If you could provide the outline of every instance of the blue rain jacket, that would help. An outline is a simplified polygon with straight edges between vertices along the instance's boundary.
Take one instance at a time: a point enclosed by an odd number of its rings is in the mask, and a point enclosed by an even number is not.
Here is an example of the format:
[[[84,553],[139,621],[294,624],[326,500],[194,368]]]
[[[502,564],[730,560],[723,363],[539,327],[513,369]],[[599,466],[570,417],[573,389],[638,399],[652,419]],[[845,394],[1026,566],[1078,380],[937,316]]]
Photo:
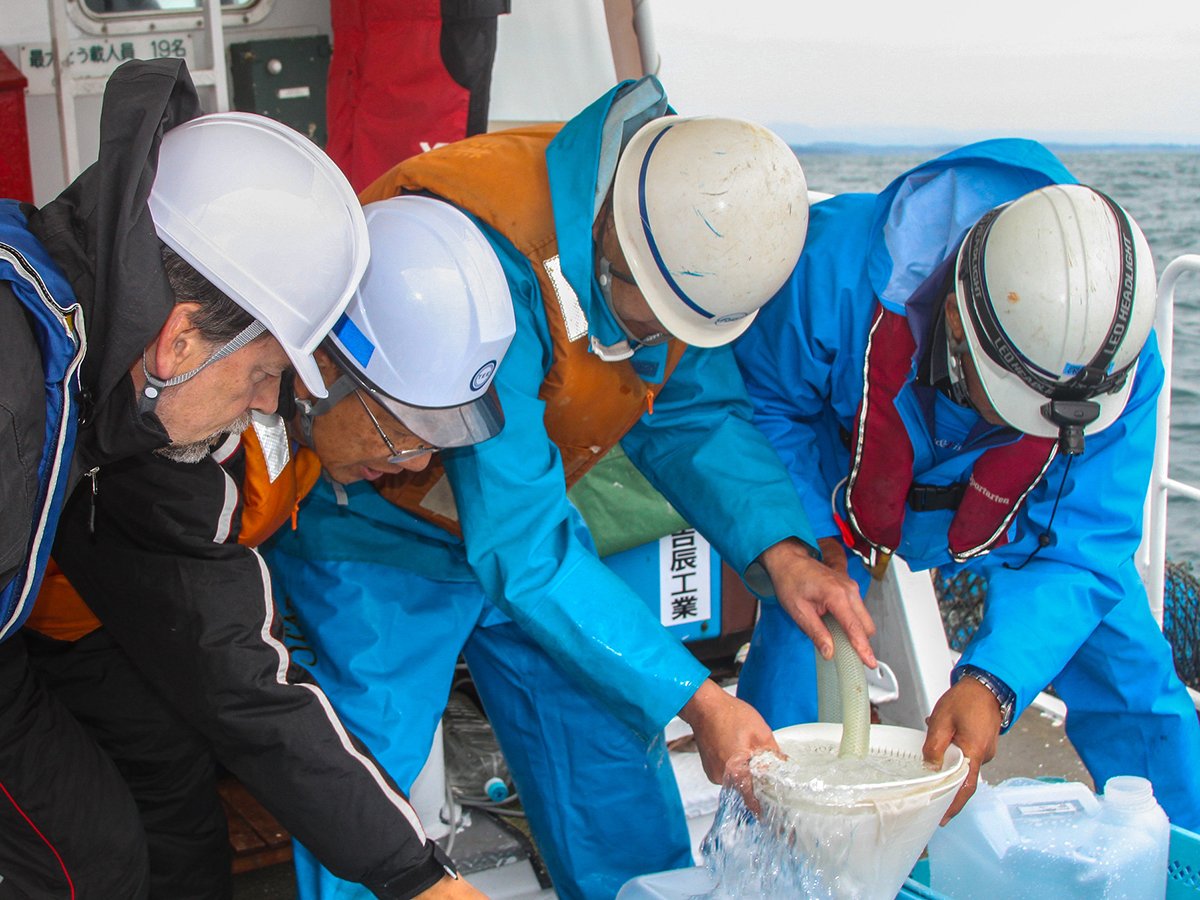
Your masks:
[[[338,507],[332,488],[320,483],[302,509],[298,530],[278,537],[282,552],[315,559],[381,562],[439,580],[478,580],[490,600],[541,645],[575,682],[592,693],[619,719],[644,738],[656,733],[678,712],[709,674],[662,626],[640,598],[597,557],[583,521],[567,499],[560,457],[543,426],[544,405],[537,395],[553,358],[545,307],[530,263],[500,234],[481,223],[507,275],[516,313],[516,336],[494,379],[507,422],[500,435],[482,444],[443,453],[466,543],[386,502],[366,483],[346,488],[347,505]],[[654,413],[643,417],[621,442],[628,456],[681,514],[710,540],[728,563],[769,593],[769,583],[754,560],[764,549],[792,535],[815,546],[804,509],[774,449],[752,423],[753,411],[730,347],[708,350],[689,348],[654,402]],[[625,338],[605,304],[593,272],[592,227],[598,196],[603,199],[623,134],[630,137],[640,115],[667,108],[660,84],[652,79],[615,88],[567,124],[546,151],[562,271],[577,294],[589,322],[589,336],[608,346]],[[632,359],[636,370],[647,382],[662,382],[666,345],[639,348]],[[608,112],[621,103],[627,126],[614,128]]]
[[[869,327],[877,302],[909,317],[921,355],[930,325],[929,283],[941,280],[935,269],[956,251],[968,228],[987,210],[1050,183],[1076,183],[1050,151],[1029,140],[994,140],[965,147],[909,171],[878,195],[844,194],[813,206],[805,251],[792,277],[734,348],[756,407],[756,421],[782,456],[818,536],[837,536],[830,499],[849,470],[849,454],[839,438],[839,427],[852,428],[863,391],[863,364]],[[1086,453],[1074,460],[1064,481],[1066,458],[1060,455],[1031,493],[1008,533],[1010,543],[962,566],[951,562],[946,535],[954,511],[906,512],[899,555],[915,570],[939,567],[948,576],[968,568],[988,578],[988,598],[981,627],[961,659],[1001,677],[1016,692],[1018,713],[1056,677],[1105,616],[1124,597],[1145,595],[1132,557],[1141,538],[1142,510],[1153,456],[1156,399],[1164,374],[1153,334],[1139,357],[1134,387],[1125,411],[1111,427],[1086,439]],[[940,395],[924,407],[910,383],[896,401],[915,451],[914,478],[922,483],[947,484],[966,480],[974,462],[985,448],[1017,439],[1015,430],[991,425]],[[1045,530],[1061,485],[1062,497],[1053,522],[1053,542],[1021,569],[1009,569],[1025,562]]]
[[[76,399],[80,391],[79,370],[85,349],[83,315],[68,281],[43,245],[31,234],[17,200],[0,200],[0,277],[26,311],[41,353],[40,362],[45,382],[45,436],[37,469],[36,497],[31,498],[32,521],[25,556],[10,581],[0,589],[0,641],[16,633],[33,608],[49,556],[68,483],[68,469],[74,448],[77,428]],[[17,503],[24,494],[21,488],[11,483],[3,486],[9,502]],[[3,472],[10,483],[23,479],[23,471]],[[20,359],[13,364],[32,362]]]

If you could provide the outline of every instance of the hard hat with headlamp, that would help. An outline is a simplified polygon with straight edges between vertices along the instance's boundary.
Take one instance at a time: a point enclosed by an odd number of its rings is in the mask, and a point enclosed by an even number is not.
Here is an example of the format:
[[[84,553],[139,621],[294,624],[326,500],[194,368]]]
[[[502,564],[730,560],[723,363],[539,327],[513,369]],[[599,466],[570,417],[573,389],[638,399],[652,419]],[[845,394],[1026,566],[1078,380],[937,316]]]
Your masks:
[[[666,116],[647,123],[631,139],[618,161],[613,190],[613,209],[617,237],[637,285],[657,319],[676,337],[694,346],[713,347],[731,342],[749,327],[760,308],[783,286],[799,259],[807,230],[808,204],[805,179],[796,156],[783,140],[764,127],[731,118]]]
[[[371,262],[344,315],[336,322],[324,346],[345,374],[330,388],[328,397],[316,404],[301,403],[301,424],[311,442],[311,422],[353,391],[365,392],[415,435],[435,448],[468,446],[488,439],[502,430],[504,419],[492,379],[515,334],[515,318],[508,283],[496,253],[478,226],[455,206],[428,197],[402,196],[368,204],[364,209],[372,252]]]
[[[202,116],[179,125],[164,135],[148,205],[159,238],[257,321],[209,358],[205,366],[247,344],[266,329],[279,341],[306,387],[315,395],[325,397],[325,388],[312,353],[345,309],[367,265],[370,250],[362,210],[347,180],[323,151],[298,132],[264,116],[235,112]],[[162,388],[194,376],[198,369],[164,382],[149,375],[142,409],[151,408]]]
[[[1132,389],[1138,356],[1152,329],[1156,297],[1155,268],[1149,247],[1139,227],[1118,204],[1099,191],[1080,185],[1055,185],[1037,190],[988,213],[967,232],[956,261],[956,296],[970,354],[989,402],[1009,425],[1028,434],[1059,438],[1061,451],[1073,455],[1083,452],[1085,436],[1108,428],[1122,412]]]

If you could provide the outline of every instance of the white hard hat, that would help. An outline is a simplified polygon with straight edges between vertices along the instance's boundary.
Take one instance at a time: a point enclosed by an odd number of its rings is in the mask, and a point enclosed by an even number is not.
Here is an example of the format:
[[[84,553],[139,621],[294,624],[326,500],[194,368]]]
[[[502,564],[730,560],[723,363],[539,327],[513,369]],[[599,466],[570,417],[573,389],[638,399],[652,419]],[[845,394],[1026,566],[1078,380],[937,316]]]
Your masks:
[[[362,210],[347,180],[323,151],[301,134],[267,117],[232,111],[203,116],[177,126],[163,137],[149,208],[160,239],[235,302],[262,323],[278,340],[310,392],[324,398],[327,393],[312,353],[342,313],[366,267],[370,253]]]
[[[1053,185],[1033,192],[986,214],[965,237],[956,261],[957,302],[969,349],[987,397],[1001,417],[1013,427],[1028,434],[1060,438],[1065,452],[1081,452],[1084,433],[1095,433],[1109,426],[1122,413],[1132,388],[1137,358],[1152,328],[1156,299],[1156,279],[1152,253],[1138,225],[1120,206],[1099,191],[1080,185]],[[1068,431],[1075,435],[1074,449],[1068,449]]]
[[[649,122],[633,136],[619,160],[613,190],[613,207],[617,237],[638,286],[657,319],[674,335],[692,346],[711,347],[729,343],[748,328],[760,307],[774,295],[792,273],[803,247],[809,215],[805,178],[795,154],[776,134],[758,125],[730,118],[667,116]]]
[[[515,318],[507,279],[495,251],[478,226],[455,206],[428,197],[402,195],[364,206],[373,258],[347,310],[331,331],[326,347],[355,382],[417,436],[439,448],[472,445],[496,435],[504,424],[492,378],[515,334]]]

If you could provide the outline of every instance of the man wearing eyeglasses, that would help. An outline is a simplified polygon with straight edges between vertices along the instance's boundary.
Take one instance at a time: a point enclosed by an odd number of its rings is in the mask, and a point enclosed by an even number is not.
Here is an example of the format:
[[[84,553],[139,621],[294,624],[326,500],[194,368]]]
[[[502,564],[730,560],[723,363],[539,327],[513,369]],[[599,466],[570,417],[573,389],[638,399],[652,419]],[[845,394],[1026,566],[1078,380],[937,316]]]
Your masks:
[[[491,379],[515,332],[511,298],[500,264],[480,230],[451,205],[428,198],[404,196],[369,205],[363,211],[375,259],[332,333],[312,355],[328,396],[319,399],[305,382],[285,378],[277,417],[260,417],[243,433],[226,435],[210,456],[188,465],[145,453],[112,470],[95,500],[94,518],[68,515],[61,535],[73,545],[70,585],[59,573],[42,592],[25,637],[34,668],[112,757],[138,803],[150,851],[150,900],[220,900],[232,894],[229,837],[216,783],[215,761],[237,774],[254,796],[323,863],[383,900],[482,900],[432,842],[404,794],[411,781],[394,778],[335,714],[319,685],[292,657],[263,560],[253,549],[288,521],[323,470],[339,484],[425,468],[435,447],[459,447],[492,438],[505,424]]]
[[[333,703],[403,785],[415,778],[426,760],[462,651],[500,744],[556,891],[565,900],[609,900],[633,876],[692,864],[686,822],[661,730],[678,713],[692,725],[707,774],[719,783],[744,773],[750,754],[777,746],[767,725],[751,707],[727,695],[631,589],[604,565],[566,490],[619,442],[637,467],[752,585],[793,608],[820,644],[830,641],[819,614],[832,611],[870,663],[870,621],[850,580],[821,565],[799,499],[774,451],[750,421],[750,406],[728,345],[790,274],[803,244],[808,200],[796,156],[776,135],[745,121],[670,116],[662,86],[653,77],[616,87],[569,122],[479,136],[406,160],[362,193],[363,200],[422,192],[442,197],[476,217],[505,269],[518,322],[512,348],[495,375],[507,427],[493,442],[440,452],[424,471],[340,486],[319,483],[300,512],[298,529],[280,534],[267,558],[316,658],[313,668]],[[296,859],[302,900],[366,897],[299,851]]]

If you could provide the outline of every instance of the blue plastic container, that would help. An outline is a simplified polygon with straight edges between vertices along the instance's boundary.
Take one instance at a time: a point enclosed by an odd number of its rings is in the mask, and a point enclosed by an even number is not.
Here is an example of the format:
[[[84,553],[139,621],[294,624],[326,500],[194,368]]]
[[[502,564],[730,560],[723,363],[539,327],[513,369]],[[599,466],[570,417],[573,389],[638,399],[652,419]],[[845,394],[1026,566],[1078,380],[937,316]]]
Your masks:
[[[1200,900],[1200,835],[1172,825],[1168,867],[1167,900]]]

